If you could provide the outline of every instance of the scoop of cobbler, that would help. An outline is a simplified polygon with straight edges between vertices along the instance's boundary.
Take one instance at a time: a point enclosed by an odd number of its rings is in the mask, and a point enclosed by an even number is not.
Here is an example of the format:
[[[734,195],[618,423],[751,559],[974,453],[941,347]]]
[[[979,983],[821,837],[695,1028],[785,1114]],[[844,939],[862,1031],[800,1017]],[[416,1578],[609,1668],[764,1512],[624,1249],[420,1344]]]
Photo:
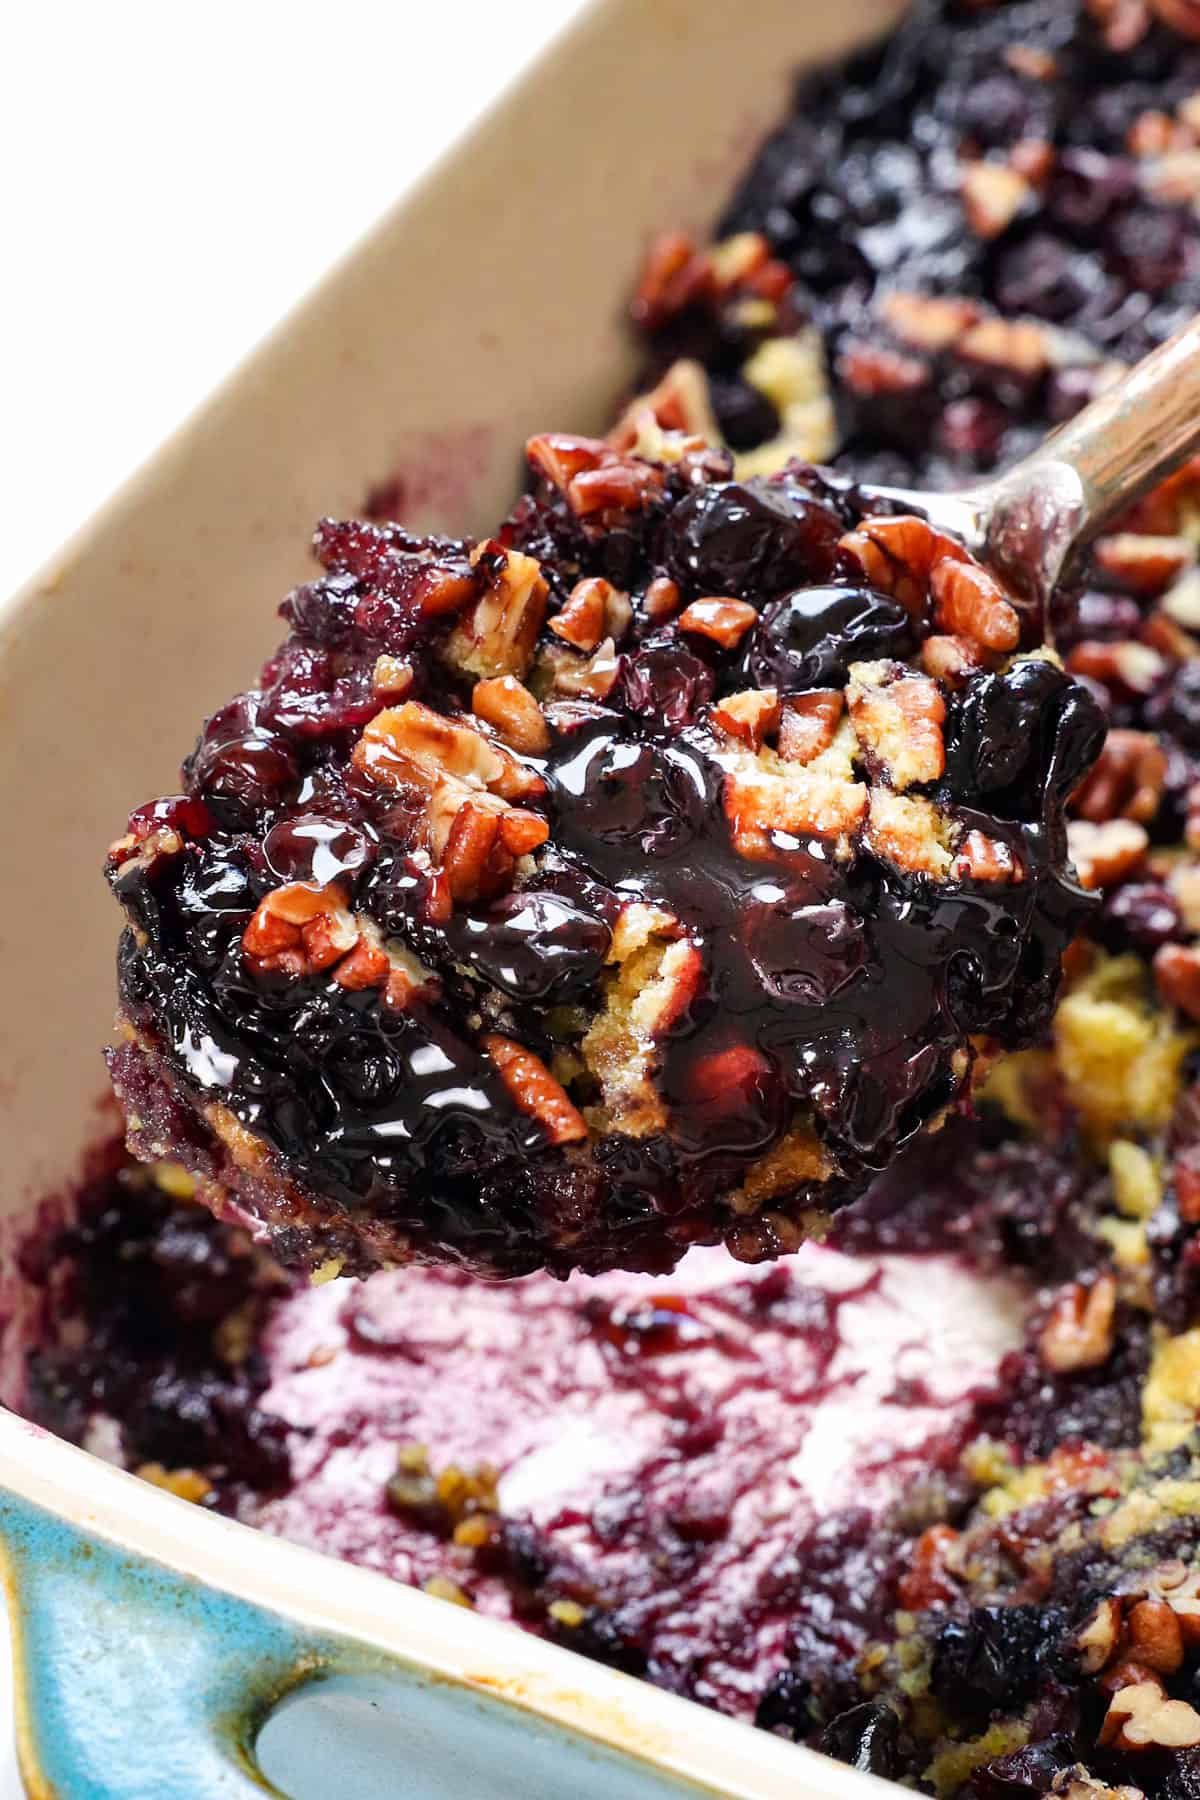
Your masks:
[[[442,1257],[488,1273],[671,1265],[689,1244],[721,1240],[746,1261],[792,1249],[913,1134],[963,1102],[988,1054],[1033,1040],[1049,1021],[1062,951],[1086,910],[1066,865],[1065,806],[1099,749],[1103,716],[995,577],[917,517],[872,514],[854,490],[802,465],[739,482],[726,454],[660,428],[653,460],[599,441],[550,434],[528,445],[533,487],[493,539],[472,545],[412,538],[397,526],[324,523],[317,538],[326,573],[284,601],[290,633],[254,688],[210,719],[186,768],[186,793],[138,810],[111,854],[111,881],[130,921],[119,959],[125,1044],[111,1062],[137,1148],[190,1166],[219,1212],[228,1200],[269,1229],[279,1259],[330,1272]]]

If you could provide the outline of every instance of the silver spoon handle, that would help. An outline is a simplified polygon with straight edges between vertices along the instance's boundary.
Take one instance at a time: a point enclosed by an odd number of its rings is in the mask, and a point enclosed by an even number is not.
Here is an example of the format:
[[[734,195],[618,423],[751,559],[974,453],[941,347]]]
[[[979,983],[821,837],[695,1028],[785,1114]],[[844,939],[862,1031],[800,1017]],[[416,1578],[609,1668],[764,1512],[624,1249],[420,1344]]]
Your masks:
[[[1070,554],[1097,533],[1114,513],[1131,504],[1200,448],[1200,319],[1199,315],[1056,431],[1034,453],[993,482],[973,491],[988,554],[1042,600],[1052,591]]]

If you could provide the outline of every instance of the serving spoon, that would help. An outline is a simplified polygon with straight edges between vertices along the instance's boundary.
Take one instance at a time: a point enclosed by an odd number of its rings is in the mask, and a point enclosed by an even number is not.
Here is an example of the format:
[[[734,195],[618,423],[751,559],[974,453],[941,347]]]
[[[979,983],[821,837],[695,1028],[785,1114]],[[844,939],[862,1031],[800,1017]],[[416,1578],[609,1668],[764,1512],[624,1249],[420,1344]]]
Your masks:
[[[960,539],[976,558],[996,568],[1026,599],[1043,608],[1069,571],[1073,559],[1115,514],[1128,507],[1200,449],[1200,319],[1198,315],[1043,441],[1036,450],[996,478],[963,490],[940,493],[870,486],[869,492],[928,519],[936,528]]]

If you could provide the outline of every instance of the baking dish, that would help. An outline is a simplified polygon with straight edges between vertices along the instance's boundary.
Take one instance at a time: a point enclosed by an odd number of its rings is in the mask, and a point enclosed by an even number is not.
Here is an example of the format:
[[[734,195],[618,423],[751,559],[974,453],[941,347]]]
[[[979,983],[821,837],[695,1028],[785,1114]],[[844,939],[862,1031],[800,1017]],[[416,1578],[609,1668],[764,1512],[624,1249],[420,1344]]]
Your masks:
[[[452,155],[393,211],[187,426],[0,616],[0,805],[8,826],[0,1133],[7,1150],[4,1244],[11,1253],[32,1207],[68,1187],[102,1123],[99,1050],[111,1023],[115,920],[98,874],[105,822],[121,815],[131,796],[171,786],[189,720],[209,711],[270,644],[274,627],[269,600],[304,572],[307,532],[320,514],[359,509],[368,488],[396,483],[394,510],[419,526],[481,525],[502,510],[516,485],[517,446],[545,425],[599,426],[628,374],[622,301],[649,231],[671,222],[703,224],[785,98],[791,70],[877,33],[899,9],[891,0],[796,9],[791,0],[597,0]],[[18,1740],[31,1794],[142,1796],[392,1791],[402,1757],[405,1793],[865,1795],[879,1783],[582,1659],[363,1572],[189,1507],[6,1414],[0,1418],[0,1517],[18,1670]],[[270,1767],[287,1788],[271,1787],[254,1756],[255,1731],[277,1698],[318,1676],[328,1707],[290,1735],[281,1722]],[[10,1253],[5,1272],[4,1398],[16,1398],[23,1296]],[[374,1764],[360,1771],[339,1735],[338,1718],[383,1718]],[[43,872],[25,889],[21,874],[37,848]]]

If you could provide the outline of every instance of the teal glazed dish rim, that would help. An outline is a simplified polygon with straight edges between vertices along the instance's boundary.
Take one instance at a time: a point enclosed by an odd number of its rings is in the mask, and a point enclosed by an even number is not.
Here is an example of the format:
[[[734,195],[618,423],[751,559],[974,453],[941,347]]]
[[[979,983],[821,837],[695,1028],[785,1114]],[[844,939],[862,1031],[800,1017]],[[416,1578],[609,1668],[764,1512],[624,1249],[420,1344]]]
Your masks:
[[[312,1800],[318,1795],[403,1793],[415,1800],[457,1800],[486,1791],[490,1800],[556,1793],[568,1782],[579,1800],[666,1800],[667,1796],[721,1796],[728,1800],[866,1800],[886,1784],[459,1607],[209,1513],[102,1462],[9,1414],[0,1415],[0,1555],[13,1635],[18,1758],[31,1800],[247,1800],[266,1795]],[[282,1701],[323,1691],[346,1703],[309,1714],[290,1754],[288,1715],[279,1717],[269,1758],[260,1732]]]

